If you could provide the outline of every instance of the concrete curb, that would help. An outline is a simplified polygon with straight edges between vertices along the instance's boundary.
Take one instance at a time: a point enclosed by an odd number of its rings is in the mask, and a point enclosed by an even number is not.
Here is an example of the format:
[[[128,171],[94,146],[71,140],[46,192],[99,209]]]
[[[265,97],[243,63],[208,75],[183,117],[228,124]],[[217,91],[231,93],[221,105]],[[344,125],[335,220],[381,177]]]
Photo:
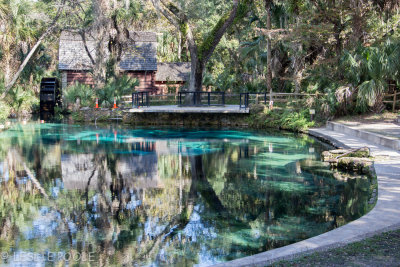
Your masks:
[[[325,140],[332,140],[335,146],[345,145],[346,147],[357,148],[365,146],[371,147],[372,156],[383,155],[390,155],[391,159],[381,162],[375,162],[375,167],[378,183],[378,199],[375,207],[367,214],[362,217],[343,226],[317,236],[283,247],[271,250],[254,255],[215,265],[215,267],[230,266],[265,266],[281,260],[293,259],[300,256],[343,246],[353,242],[367,238],[380,233],[400,228],[400,153],[358,138],[346,134],[335,132],[325,129],[312,129],[311,135],[316,136],[320,139]]]
[[[341,148],[350,149],[350,147],[343,143],[335,139],[330,136],[317,132],[314,130],[310,129],[308,132],[309,135],[321,141],[333,146],[333,147],[337,148]]]
[[[362,130],[355,129],[345,125],[339,123],[333,122],[327,122],[327,126],[326,124],[327,129],[331,130],[332,131],[339,132],[351,135],[371,142],[375,144],[387,147],[396,150],[400,150],[400,140],[395,138],[393,138],[386,136]]]

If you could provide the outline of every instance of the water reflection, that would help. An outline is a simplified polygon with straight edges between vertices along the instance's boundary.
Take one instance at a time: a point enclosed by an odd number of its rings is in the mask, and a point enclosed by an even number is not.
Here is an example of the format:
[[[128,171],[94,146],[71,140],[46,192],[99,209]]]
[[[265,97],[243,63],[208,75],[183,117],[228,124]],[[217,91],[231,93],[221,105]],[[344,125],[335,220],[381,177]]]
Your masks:
[[[369,210],[368,201],[371,194],[371,181],[364,177],[356,179],[333,172],[318,159],[323,146],[312,139],[284,133],[261,134],[239,131],[144,129],[129,129],[110,126],[102,128],[56,124],[32,124],[18,125],[0,135],[0,251],[15,256],[1,259],[4,264],[15,265],[19,255],[30,252],[47,256],[52,253],[70,254],[72,264],[85,263],[88,257],[100,265],[175,266],[207,265],[257,253],[292,243],[333,229],[361,216]],[[57,265],[68,259],[43,257],[33,262],[39,265]]]

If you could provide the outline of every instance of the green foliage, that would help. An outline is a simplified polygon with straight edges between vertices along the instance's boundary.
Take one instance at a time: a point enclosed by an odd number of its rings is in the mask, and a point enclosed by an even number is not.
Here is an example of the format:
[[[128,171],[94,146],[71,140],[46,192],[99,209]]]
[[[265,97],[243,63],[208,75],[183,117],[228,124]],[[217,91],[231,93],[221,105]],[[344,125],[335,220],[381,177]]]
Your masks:
[[[236,76],[232,73],[226,72],[224,71],[219,75],[215,78],[208,72],[206,72],[203,78],[203,85],[208,88],[213,88],[217,91],[221,91],[225,92],[234,88],[238,86],[236,85],[237,81]]]
[[[251,4],[254,2],[250,0],[244,0],[239,3],[238,9],[234,20],[234,24],[240,23],[247,14],[250,8],[251,8]]]
[[[8,104],[3,101],[0,101],[0,122],[4,122],[9,116],[11,112],[11,108]]]
[[[357,97],[357,105],[362,111],[366,111],[370,108],[374,108],[377,111],[382,111],[382,102],[384,94],[388,89],[388,81],[395,81],[398,85],[400,81],[399,77],[400,55],[399,42],[392,42],[390,39],[383,43],[375,46],[367,47],[359,47],[353,52],[346,51],[341,60],[341,64],[346,78],[358,92]]]
[[[266,92],[268,89],[264,80],[260,79],[254,79],[244,84],[242,88],[242,91],[247,92]]]
[[[11,107],[4,101],[0,101],[0,122],[4,122],[9,116],[11,112]],[[0,92],[1,94],[4,90],[4,83],[2,77],[0,77]]]
[[[206,37],[198,48],[198,57],[200,61],[203,60],[206,55],[204,54],[210,51],[210,50],[214,42],[215,37],[216,33],[220,30],[229,17],[229,13],[227,13],[222,17],[221,17],[210,33]]]
[[[113,107],[114,98],[115,96],[118,106],[121,102],[121,97],[130,94],[135,91],[135,87],[139,85],[139,81],[137,79],[127,76],[123,76],[118,78],[111,78],[105,86],[100,90],[96,92],[99,99],[99,105],[102,107]]]
[[[90,107],[94,106],[94,100],[95,96],[93,88],[87,85],[80,83],[76,82],[74,85],[67,87],[64,93],[65,98],[67,107],[70,104],[75,104],[79,98],[80,106],[85,107]]]
[[[10,117],[11,110],[10,106],[5,103],[2,101],[0,101],[0,122],[4,122],[8,117],[9,115]]]
[[[14,114],[30,113],[34,111],[35,107],[38,107],[39,103],[39,98],[35,95],[33,91],[25,88],[21,86],[15,86],[9,93],[7,97],[10,106]]]
[[[199,44],[198,51],[198,57],[200,61],[207,55],[204,54],[211,50],[211,48],[214,42],[215,37],[217,32],[222,28],[225,23],[229,18],[231,12],[227,12],[220,18],[209,34],[207,34],[200,46]],[[242,20],[246,15],[248,11],[250,2],[252,2],[248,0],[244,0],[246,1],[240,1],[240,2],[237,8],[236,15],[232,24],[234,25],[242,21]]]
[[[309,109],[304,108],[297,110],[291,109],[287,109],[275,108],[272,110],[267,109],[264,105],[257,105],[250,107],[250,113],[252,110],[256,111],[249,119],[250,126],[257,128],[274,128],[288,130],[296,132],[303,132],[308,130],[308,128],[312,127],[316,124],[310,120]]]
[[[289,110],[285,110],[281,116],[280,122],[281,126],[281,128],[296,131],[304,131],[313,126],[315,122],[311,122],[310,119],[309,111],[308,109],[304,109],[298,112]]]

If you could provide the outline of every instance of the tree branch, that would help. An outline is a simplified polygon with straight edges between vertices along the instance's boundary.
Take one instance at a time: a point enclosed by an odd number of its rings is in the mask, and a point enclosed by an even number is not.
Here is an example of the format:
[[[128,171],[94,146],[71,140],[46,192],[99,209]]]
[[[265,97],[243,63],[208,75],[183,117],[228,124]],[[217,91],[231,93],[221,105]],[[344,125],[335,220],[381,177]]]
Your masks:
[[[63,3],[58,9],[55,17],[52,22],[49,26],[47,30],[40,36],[38,40],[20,66],[10,83],[6,86],[5,90],[0,97],[0,100],[5,98],[10,89],[14,86],[20,75],[28,63],[31,58],[34,54],[41,43],[45,38],[48,35],[56,28],[56,24],[59,18],[64,7]],[[66,1],[65,0],[62,2],[64,3]]]
[[[80,31],[79,32],[79,33],[81,36],[84,46],[86,52],[93,66],[94,64],[95,66],[95,62],[91,54],[91,53],[88,48],[86,40],[86,35],[84,30]]]
[[[233,0],[233,6],[231,11],[227,19],[224,22],[224,18],[221,18],[221,19],[214,28],[212,32],[210,34],[205,40],[202,46],[201,57],[203,58],[204,62],[207,62],[211,56],[227,29],[232,25],[236,17],[238,9],[239,4],[239,0]]]
[[[152,3],[156,10],[160,13],[173,25],[179,30],[179,23],[173,16],[165,7],[164,2],[162,7],[160,4],[160,0],[151,0]]]

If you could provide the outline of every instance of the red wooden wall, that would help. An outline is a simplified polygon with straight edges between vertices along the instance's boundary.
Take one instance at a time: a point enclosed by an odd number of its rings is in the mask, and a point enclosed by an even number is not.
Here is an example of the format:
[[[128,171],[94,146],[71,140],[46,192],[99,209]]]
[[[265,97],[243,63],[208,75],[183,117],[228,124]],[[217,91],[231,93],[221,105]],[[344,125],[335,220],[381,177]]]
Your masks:
[[[157,89],[155,86],[155,72],[153,71],[130,71],[126,73],[128,76],[133,77],[139,80],[139,86],[135,88],[138,91],[149,91],[153,93],[157,93]]]
[[[155,81],[156,72],[150,71],[146,72],[142,71],[136,71],[134,72],[127,72],[126,74],[131,77],[137,78],[139,81],[139,86],[135,88],[137,92],[138,91],[148,91],[154,94],[161,94],[176,93],[174,92],[168,92],[168,87],[175,87],[174,91],[178,92],[180,87],[185,84],[182,82],[178,82],[174,83],[170,82],[166,83],[166,82]],[[93,78],[90,72],[82,71],[67,71],[67,84],[68,86],[72,85],[76,82],[82,83],[88,85],[93,86],[94,84]]]
[[[75,84],[76,82],[85,84],[90,85],[92,86],[94,83],[93,79],[90,73],[86,72],[78,71],[67,71],[67,86]]]

